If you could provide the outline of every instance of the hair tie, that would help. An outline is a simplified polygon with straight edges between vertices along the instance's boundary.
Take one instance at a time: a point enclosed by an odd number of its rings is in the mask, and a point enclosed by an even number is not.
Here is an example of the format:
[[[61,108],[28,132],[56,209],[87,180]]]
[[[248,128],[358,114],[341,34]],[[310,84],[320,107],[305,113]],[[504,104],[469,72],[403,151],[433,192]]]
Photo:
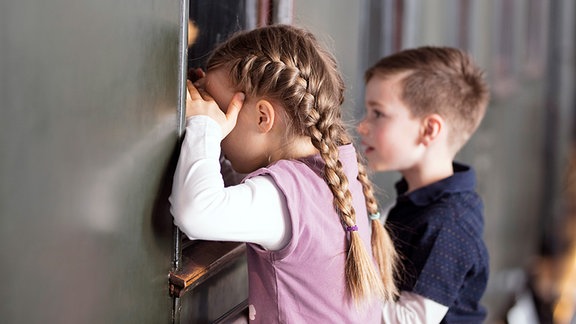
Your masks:
[[[381,215],[380,216],[380,212],[376,212],[377,213],[370,214],[369,217],[371,220],[379,220]]]
[[[347,232],[358,231],[358,226],[356,225],[352,225],[354,226],[346,226],[346,230]]]

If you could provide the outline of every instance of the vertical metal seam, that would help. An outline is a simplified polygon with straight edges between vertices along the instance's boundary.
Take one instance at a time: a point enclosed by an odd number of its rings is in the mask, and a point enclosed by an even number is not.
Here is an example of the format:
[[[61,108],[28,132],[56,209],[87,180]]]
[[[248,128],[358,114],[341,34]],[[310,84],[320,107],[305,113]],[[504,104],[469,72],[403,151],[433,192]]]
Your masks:
[[[185,126],[185,120],[186,86],[187,71],[188,23],[189,16],[188,9],[188,0],[180,0],[180,8],[179,23],[180,27],[179,31],[178,52],[178,89],[177,112],[177,118],[178,126],[177,130],[179,139],[178,140],[180,145],[184,136]],[[179,228],[175,226],[174,229],[174,246],[173,267],[175,271],[181,270],[181,247],[180,232]]]
[[[188,9],[188,0],[180,0],[179,13],[178,57],[177,68],[178,72],[177,79],[177,85],[178,89],[177,98],[177,124],[178,148],[181,145],[185,129],[185,113],[186,93],[187,65],[188,31],[189,10]],[[181,234],[179,228],[173,225],[173,262],[172,266],[174,272],[182,269],[182,259]],[[172,306],[172,323],[180,323],[180,304],[179,297],[174,296]]]
[[[188,22],[189,18],[188,5],[188,0],[180,0],[179,30],[178,53],[178,100],[177,104],[178,132],[179,139],[182,140],[185,128],[185,109],[186,89],[187,67],[188,30]]]

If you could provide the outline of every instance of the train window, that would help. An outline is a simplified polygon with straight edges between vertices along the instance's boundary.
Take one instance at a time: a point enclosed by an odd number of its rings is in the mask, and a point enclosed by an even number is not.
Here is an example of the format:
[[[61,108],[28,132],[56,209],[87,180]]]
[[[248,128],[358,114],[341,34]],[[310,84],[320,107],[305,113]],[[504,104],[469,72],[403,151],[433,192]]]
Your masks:
[[[249,29],[274,23],[291,23],[293,5],[292,0],[221,0],[217,1],[209,0],[191,0],[189,7],[189,33],[188,66],[192,68],[197,67],[203,68],[206,62],[207,57],[214,46],[226,39],[233,33],[240,30]]]
[[[191,0],[189,7],[188,51],[188,64],[189,68],[193,68],[197,67],[204,68],[207,57],[214,46],[223,41],[234,32],[255,27],[258,21],[258,8],[255,0],[221,0],[217,1],[205,0]]]

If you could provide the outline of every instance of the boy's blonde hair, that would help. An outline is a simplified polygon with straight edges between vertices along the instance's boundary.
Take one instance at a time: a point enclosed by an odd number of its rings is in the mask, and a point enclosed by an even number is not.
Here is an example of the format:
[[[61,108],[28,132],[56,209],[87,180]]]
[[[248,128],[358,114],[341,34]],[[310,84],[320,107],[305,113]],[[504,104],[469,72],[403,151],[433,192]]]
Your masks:
[[[335,58],[321,47],[310,32],[293,26],[281,25],[275,25],[238,33],[216,48],[209,59],[207,65],[207,71],[223,68],[229,71],[232,86],[238,91],[244,92],[247,97],[260,96],[279,103],[285,108],[291,134],[308,136],[325,162],[324,177],[334,196],[334,205],[344,226],[354,226],[356,222],[356,215],[353,207],[351,194],[348,188],[348,181],[339,158],[338,146],[352,142],[342,120],[340,107],[343,103],[344,83],[338,70]],[[393,245],[387,233],[376,219],[372,224],[373,232],[373,250],[380,268],[380,277],[357,231],[350,232],[350,244],[345,271],[348,291],[355,302],[374,295],[392,299],[398,294],[394,281],[396,255]],[[378,213],[378,208],[363,166],[359,161],[360,172],[359,179],[362,183],[369,213]],[[344,229],[342,235],[346,235]]]
[[[489,99],[489,90],[484,78],[484,73],[474,63],[471,57],[459,49],[448,47],[442,47],[424,46],[419,48],[407,49],[383,58],[365,72],[365,79],[366,83],[375,76],[383,78],[402,73],[406,74],[400,82],[402,91],[401,98],[415,117],[422,117],[432,114],[438,114],[447,120],[449,128],[449,143],[455,154],[465,144],[478,127],[485,114]]]

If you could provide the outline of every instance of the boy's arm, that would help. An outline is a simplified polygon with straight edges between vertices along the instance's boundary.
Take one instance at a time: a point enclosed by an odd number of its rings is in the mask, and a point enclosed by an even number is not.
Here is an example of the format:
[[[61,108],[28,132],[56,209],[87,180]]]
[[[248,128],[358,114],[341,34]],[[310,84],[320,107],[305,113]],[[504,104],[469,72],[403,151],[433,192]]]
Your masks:
[[[383,305],[383,312],[382,323],[391,324],[401,323],[404,324],[417,324],[426,323],[424,324],[438,323],[442,320],[448,311],[448,307],[414,293],[402,291],[397,302],[388,302]]]

